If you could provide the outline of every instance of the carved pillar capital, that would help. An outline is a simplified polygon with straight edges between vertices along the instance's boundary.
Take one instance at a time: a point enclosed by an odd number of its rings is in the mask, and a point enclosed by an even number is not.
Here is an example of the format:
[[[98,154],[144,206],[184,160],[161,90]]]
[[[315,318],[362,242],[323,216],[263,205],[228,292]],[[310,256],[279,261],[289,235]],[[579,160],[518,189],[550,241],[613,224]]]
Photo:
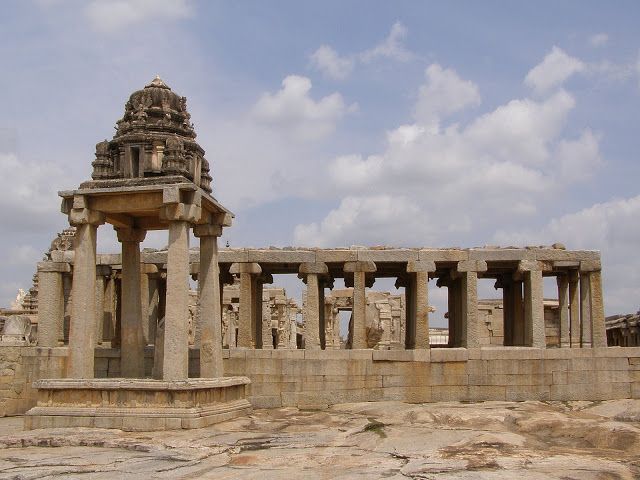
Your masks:
[[[118,241],[123,243],[126,242],[135,242],[139,243],[143,241],[146,235],[146,231],[142,229],[136,228],[119,228],[113,228],[116,230],[117,234]]]

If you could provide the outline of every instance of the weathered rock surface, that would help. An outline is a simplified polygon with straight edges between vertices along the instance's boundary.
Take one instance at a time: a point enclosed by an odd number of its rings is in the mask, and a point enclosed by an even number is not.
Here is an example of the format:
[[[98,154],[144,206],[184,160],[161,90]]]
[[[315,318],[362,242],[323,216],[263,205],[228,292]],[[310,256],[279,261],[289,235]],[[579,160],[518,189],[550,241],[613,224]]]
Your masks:
[[[415,405],[393,402],[342,404],[323,411],[303,411],[293,408],[254,411],[251,416],[222,423],[205,429],[156,433],[126,433],[118,430],[70,429],[23,431],[21,418],[0,418],[0,478],[23,479],[48,478],[158,478],[245,478],[249,479],[316,478],[510,479],[514,478],[579,480],[632,479],[640,477],[640,399],[602,402],[526,402],[440,403]]]

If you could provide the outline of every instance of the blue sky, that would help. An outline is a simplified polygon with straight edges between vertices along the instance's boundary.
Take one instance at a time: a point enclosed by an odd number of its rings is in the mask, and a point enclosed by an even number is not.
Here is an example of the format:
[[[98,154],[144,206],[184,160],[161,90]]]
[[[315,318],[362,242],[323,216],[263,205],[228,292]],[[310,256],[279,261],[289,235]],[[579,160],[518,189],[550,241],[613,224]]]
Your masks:
[[[536,245],[563,242],[570,248],[600,249],[603,256],[607,314],[636,311],[640,305],[640,261],[636,252],[640,238],[640,141],[637,132],[640,107],[640,5],[636,2],[393,2],[248,2],[137,0],[89,1],[45,0],[0,3],[0,86],[4,108],[0,109],[0,166],[6,179],[0,195],[2,233],[0,260],[0,305],[7,305],[19,287],[28,288],[36,262],[66,220],[59,212],[58,190],[73,188],[89,176],[96,142],[112,136],[127,97],[159,74],[178,94],[186,95],[199,140],[212,164],[215,196],[237,214],[236,224],[224,236],[233,246],[304,245],[331,246],[368,245],[429,246]],[[106,227],[100,229],[100,249],[117,251],[114,234]],[[166,238],[150,234],[145,245],[163,247]],[[442,301],[441,292],[432,287],[434,304]]]

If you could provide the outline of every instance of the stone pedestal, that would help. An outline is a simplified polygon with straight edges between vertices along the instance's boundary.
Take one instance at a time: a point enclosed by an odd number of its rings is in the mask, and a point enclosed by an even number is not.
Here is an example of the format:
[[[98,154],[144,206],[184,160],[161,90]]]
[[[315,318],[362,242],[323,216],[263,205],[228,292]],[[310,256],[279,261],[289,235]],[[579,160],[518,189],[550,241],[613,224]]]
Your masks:
[[[149,431],[200,428],[247,414],[252,408],[246,397],[246,387],[251,381],[245,377],[228,377],[213,379],[192,379],[176,381],[168,381],[144,379],[49,379],[36,381],[33,386],[38,389],[37,405],[25,413],[25,429],[78,427],[115,428],[127,431]]]

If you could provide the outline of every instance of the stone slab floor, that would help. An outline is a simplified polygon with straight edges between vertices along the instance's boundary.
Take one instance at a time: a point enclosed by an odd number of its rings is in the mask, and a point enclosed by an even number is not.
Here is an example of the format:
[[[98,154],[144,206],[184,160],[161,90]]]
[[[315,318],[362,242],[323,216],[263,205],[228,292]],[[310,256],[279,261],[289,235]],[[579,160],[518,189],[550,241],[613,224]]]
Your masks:
[[[293,408],[254,411],[250,417],[230,421],[200,430],[145,433],[127,433],[116,430],[75,429],[55,429],[24,432],[21,418],[0,418],[0,479],[78,478],[83,479],[174,479],[178,478],[243,479],[442,479],[558,479],[599,480],[640,478],[640,399],[603,402],[517,402],[447,403],[414,405],[397,402],[344,404],[322,411],[303,411]]]

